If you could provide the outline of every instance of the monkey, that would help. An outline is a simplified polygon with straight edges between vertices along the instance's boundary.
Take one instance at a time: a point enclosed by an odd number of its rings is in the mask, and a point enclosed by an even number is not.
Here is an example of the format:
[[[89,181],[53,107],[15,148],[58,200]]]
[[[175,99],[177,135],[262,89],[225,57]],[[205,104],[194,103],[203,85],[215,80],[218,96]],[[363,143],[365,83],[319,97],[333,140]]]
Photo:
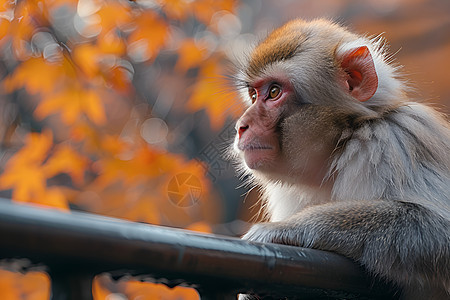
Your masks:
[[[258,43],[242,62],[233,78],[239,94],[248,106],[236,124],[236,133],[231,154],[237,163],[241,172],[260,188],[268,218],[267,222],[254,224],[242,238],[251,242],[277,243],[330,251],[346,256],[362,266],[367,272],[398,287],[402,299],[450,299],[450,127],[446,116],[423,102],[412,99],[407,82],[389,53],[387,43],[382,36],[371,37],[359,35],[332,21],[319,19],[309,21],[295,19],[274,30]]]

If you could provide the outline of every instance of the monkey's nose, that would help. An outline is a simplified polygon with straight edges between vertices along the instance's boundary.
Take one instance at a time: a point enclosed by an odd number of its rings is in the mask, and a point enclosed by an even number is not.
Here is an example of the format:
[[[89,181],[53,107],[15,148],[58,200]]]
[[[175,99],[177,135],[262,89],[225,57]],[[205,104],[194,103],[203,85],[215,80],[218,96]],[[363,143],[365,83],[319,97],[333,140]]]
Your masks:
[[[240,126],[238,129],[238,135],[240,139],[242,135],[249,127],[248,125],[247,125],[245,126]]]

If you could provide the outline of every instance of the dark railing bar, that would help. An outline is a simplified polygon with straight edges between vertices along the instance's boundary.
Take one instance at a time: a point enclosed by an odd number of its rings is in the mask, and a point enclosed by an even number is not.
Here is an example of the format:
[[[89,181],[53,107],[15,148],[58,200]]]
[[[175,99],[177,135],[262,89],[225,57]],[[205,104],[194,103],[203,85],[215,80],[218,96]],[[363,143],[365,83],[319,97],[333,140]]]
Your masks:
[[[166,284],[182,282],[196,286],[199,290],[223,292],[230,295],[237,292],[257,291],[269,295],[282,295],[301,293],[316,299],[318,295],[335,296],[349,295],[362,296],[372,299],[393,299],[392,289],[366,275],[357,265],[345,258],[333,253],[310,249],[281,245],[252,243],[235,238],[196,233],[185,230],[132,222],[74,211],[67,213],[24,205],[14,204],[5,199],[0,199],[0,258],[26,257],[37,263],[43,263],[49,267],[50,275],[93,274],[112,271],[125,270],[133,274],[150,274],[156,278],[167,278]]]

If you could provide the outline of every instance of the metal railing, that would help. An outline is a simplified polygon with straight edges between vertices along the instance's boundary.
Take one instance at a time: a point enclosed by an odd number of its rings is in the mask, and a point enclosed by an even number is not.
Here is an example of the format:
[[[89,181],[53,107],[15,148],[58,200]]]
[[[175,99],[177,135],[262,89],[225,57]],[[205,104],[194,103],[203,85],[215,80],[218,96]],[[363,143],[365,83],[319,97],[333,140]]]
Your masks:
[[[16,204],[2,199],[0,203],[0,259],[11,258],[28,258],[34,263],[44,263],[52,280],[52,299],[71,299],[78,300],[91,299],[92,278],[97,274],[109,271],[116,275],[130,274],[134,275],[145,274],[171,287],[181,284],[196,288],[202,299],[235,299],[238,292],[255,292],[264,297],[291,297],[299,299],[396,299],[395,290],[373,278],[369,278],[357,265],[345,258],[333,253],[284,245],[252,243],[235,238],[196,233],[184,230],[132,222],[77,212],[68,213]]]

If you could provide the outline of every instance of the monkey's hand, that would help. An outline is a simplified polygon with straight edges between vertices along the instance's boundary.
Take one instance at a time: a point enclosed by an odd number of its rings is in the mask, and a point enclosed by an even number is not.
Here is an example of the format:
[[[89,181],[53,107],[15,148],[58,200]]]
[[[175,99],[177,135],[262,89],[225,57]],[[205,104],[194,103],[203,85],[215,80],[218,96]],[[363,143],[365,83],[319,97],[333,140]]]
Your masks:
[[[292,235],[289,224],[282,222],[276,222],[272,223],[262,223],[254,224],[246,234],[241,238],[243,239],[256,242],[267,243],[275,243],[295,245],[299,245],[294,237],[289,238],[288,235],[290,234]]]

